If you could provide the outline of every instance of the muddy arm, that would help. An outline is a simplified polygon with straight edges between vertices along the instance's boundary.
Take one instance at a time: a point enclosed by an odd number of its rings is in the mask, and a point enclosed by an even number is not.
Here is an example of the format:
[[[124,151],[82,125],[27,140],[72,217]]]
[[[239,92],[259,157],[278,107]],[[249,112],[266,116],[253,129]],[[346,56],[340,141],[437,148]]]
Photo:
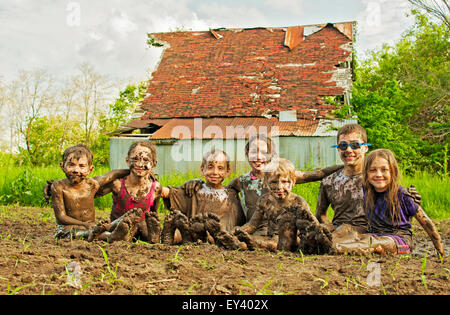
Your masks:
[[[321,180],[325,177],[330,175],[335,172],[343,168],[343,165],[335,165],[333,166],[332,166],[317,170],[313,171],[297,171],[295,172],[296,178],[296,184],[300,184],[308,182],[316,181]]]
[[[322,182],[319,188],[319,194],[317,203],[315,216],[319,222],[324,224],[329,225],[331,224],[328,219],[327,213],[330,203],[327,197],[323,187]]]
[[[239,193],[241,191],[241,187],[239,179],[239,177],[235,178],[227,185],[227,188],[231,188],[235,190],[235,191]]]
[[[99,184],[101,189],[104,186],[109,184],[116,180],[124,177],[129,175],[130,171],[129,169],[121,169],[119,170],[114,170],[107,173],[103,175],[97,176],[92,179],[96,180]]]
[[[426,214],[424,210],[419,206],[417,212],[414,217],[415,217],[429,236],[431,239],[436,249],[441,256],[445,255],[443,243],[441,237],[438,232],[436,227],[432,221]]]
[[[255,232],[262,222],[263,218],[263,214],[265,210],[264,206],[263,206],[259,203],[257,209],[252,217],[248,223],[247,223],[238,229],[240,229],[250,234],[252,234]]]

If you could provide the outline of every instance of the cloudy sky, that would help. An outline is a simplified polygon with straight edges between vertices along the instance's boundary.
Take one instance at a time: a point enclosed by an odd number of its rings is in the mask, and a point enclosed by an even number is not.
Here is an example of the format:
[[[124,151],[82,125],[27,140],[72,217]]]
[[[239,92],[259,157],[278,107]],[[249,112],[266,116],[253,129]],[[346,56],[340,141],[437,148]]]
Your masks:
[[[152,32],[165,32],[182,28],[186,30],[206,30],[219,27],[276,27],[334,22],[357,21],[357,53],[361,54],[369,49],[377,49],[384,43],[393,43],[413,22],[412,17],[406,17],[409,7],[408,0],[207,0],[0,0],[0,78],[4,81],[15,79],[19,70],[46,69],[57,77],[67,77],[80,63],[87,62],[92,64],[99,73],[108,75],[112,78],[128,79],[137,82],[146,78],[153,68],[159,57],[160,49],[146,47],[146,34]]]

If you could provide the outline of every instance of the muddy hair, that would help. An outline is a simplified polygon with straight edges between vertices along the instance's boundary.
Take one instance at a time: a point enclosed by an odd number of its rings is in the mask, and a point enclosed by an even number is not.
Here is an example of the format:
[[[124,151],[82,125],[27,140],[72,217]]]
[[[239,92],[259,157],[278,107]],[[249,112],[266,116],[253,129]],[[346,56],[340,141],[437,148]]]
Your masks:
[[[127,155],[129,158],[131,154],[136,147],[141,146],[146,147],[150,149],[151,159],[151,161],[153,168],[151,171],[150,175],[149,175],[151,179],[155,181],[158,180],[158,176],[154,171],[155,166],[156,168],[157,162],[157,154],[156,147],[151,141],[145,140],[141,140],[131,144],[128,151]]]
[[[264,134],[253,134],[255,135],[250,136],[248,141],[246,144],[245,149],[245,153],[248,159],[249,150],[252,143],[253,142],[259,140],[265,142],[267,145],[267,149],[269,156],[269,162],[273,156],[272,151],[272,150],[274,147],[272,139]]]
[[[63,164],[64,166],[66,162],[69,155],[74,154],[74,158],[78,159],[84,156],[86,156],[89,166],[91,166],[93,162],[93,155],[89,148],[85,145],[83,144],[79,144],[69,147],[64,151],[62,159]]]
[[[341,135],[346,135],[352,133],[356,133],[360,135],[363,141],[363,142],[367,142],[367,133],[366,131],[361,125],[357,124],[348,124],[343,126],[339,129],[339,130],[337,134],[337,142],[339,142],[339,139]]]
[[[282,158],[277,158],[277,160],[272,163],[277,163],[277,167],[275,168],[271,171],[265,172],[264,177],[264,181],[267,182],[270,177],[276,174],[280,174],[281,176],[285,176],[287,177],[295,183],[296,182],[295,167],[293,163],[289,160]]]
[[[388,162],[391,181],[386,191],[385,198],[387,206],[387,212],[391,217],[393,226],[399,225],[400,219],[400,209],[399,205],[398,194],[400,174],[397,161],[392,151],[385,149],[378,149],[371,152],[364,158],[363,175],[363,185],[367,192],[366,199],[366,205],[369,215],[373,215],[375,195],[375,189],[369,182],[369,171],[372,164],[377,158],[383,158]]]
[[[230,170],[230,161],[229,157],[226,152],[223,151],[218,149],[213,148],[213,149],[207,152],[203,155],[201,167],[203,167],[204,168],[207,164],[208,161],[211,156],[214,157],[219,156],[217,155],[222,154],[225,156],[226,160],[227,169]]]

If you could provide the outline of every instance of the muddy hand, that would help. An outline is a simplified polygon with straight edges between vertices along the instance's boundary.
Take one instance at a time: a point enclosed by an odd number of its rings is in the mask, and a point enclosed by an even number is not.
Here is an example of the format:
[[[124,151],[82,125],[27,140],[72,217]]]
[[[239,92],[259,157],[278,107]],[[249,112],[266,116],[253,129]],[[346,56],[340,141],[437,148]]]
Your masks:
[[[204,182],[200,179],[191,179],[193,180],[188,180],[184,185],[185,193],[188,197],[192,197],[202,186],[202,185]]]
[[[51,198],[51,185],[52,185],[54,181],[52,180],[47,180],[47,184],[44,186],[43,191],[44,198],[46,203],[48,203]]]

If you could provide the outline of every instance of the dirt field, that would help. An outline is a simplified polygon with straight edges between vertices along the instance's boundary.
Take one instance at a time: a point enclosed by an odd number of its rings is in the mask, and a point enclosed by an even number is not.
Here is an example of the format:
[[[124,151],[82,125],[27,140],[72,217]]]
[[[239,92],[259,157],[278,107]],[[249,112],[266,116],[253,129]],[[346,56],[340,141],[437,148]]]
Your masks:
[[[299,253],[270,253],[258,250],[253,252],[228,251],[209,244],[190,244],[181,246],[153,245],[141,242],[133,243],[118,242],[113,244],[93,242],[62,240],[56,242],[53,236],[55,225],[52,209],[10,207],[0,212],[0,294],[136,294],[171,295],[198,294],[202,295],[311,294],[449,294],[450,263],[448,258],[439,260],[430,241],[419,225],[414,224],[416,248],[412,255],[392,257],[372,256],[303,256]],[[450,220],[436,222],[445,243],[447,258],[450,253]],[[107,212],[99,212],[98,217],[105,217]]]

